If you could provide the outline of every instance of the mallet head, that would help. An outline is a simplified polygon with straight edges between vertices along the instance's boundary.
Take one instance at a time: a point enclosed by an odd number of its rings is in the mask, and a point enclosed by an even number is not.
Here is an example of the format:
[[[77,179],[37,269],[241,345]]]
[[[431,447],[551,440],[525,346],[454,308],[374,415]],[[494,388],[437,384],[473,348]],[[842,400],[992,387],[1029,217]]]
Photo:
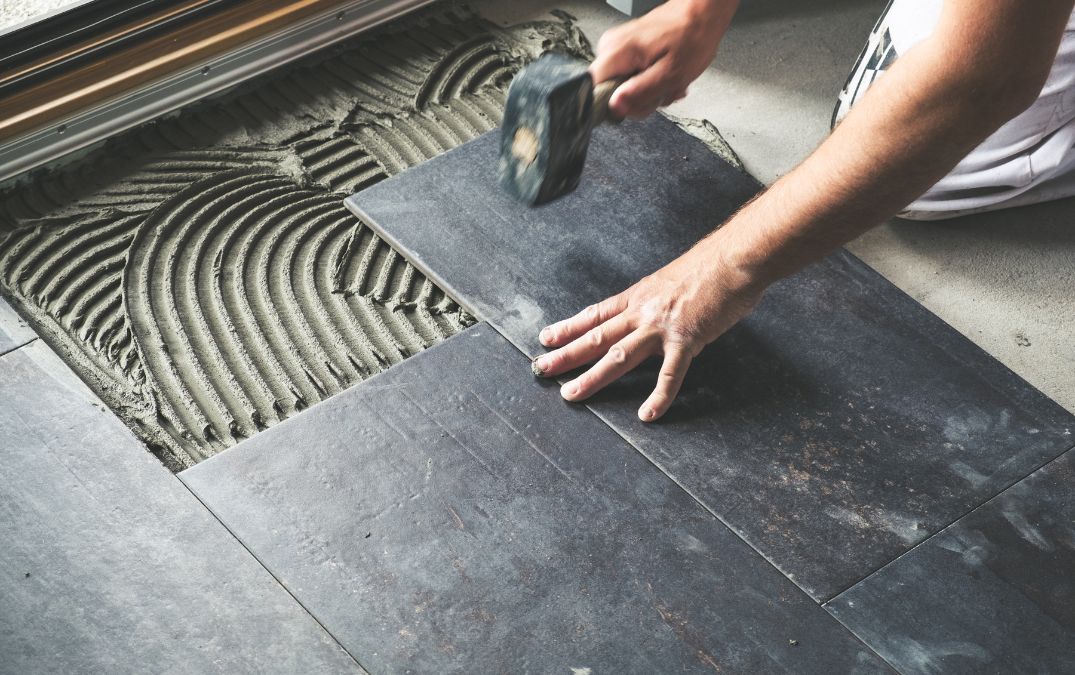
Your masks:
[[[595,121],[593,117],[594,93],[593,81],[583,61],[550,52],[523,68],[516,76],[509,89],[502,128],[499,167],[500,184],[509,193],[525,204],[534,205],[546,203],[572,191],[578,186]]]

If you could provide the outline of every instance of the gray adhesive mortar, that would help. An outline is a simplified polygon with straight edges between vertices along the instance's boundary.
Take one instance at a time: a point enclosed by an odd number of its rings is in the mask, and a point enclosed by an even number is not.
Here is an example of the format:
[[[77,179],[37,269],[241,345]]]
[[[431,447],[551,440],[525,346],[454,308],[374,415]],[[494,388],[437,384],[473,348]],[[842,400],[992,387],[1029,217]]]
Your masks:
[[[104,147],[58,169],[22,177],[0,195],[0,289],[35,329],[172,470],[181,470],[452,335],[474,321],[454,301],[348,213],[342,198],[497,127],[510,78],[523,64],[551,48],[588,58],[591,48],[567,16],[500,29],[465,10],[451,8],[410,18],[230,93],[111,140]]]
[[[495,128],[500,122],[507,86],[520,66],[551,49],[590,59],[592,49],[569,15],[500,28],[464,9],[451,8],[416,15],[235,90],[128,133],[57,168],[21,177],[0,193],[0,289],[31,325],[172,470],[182,470],[388,367],[470,325],[474,319],[343,207],[342,198]],[[725,157],[736,160],[712,125],[677,120]]]

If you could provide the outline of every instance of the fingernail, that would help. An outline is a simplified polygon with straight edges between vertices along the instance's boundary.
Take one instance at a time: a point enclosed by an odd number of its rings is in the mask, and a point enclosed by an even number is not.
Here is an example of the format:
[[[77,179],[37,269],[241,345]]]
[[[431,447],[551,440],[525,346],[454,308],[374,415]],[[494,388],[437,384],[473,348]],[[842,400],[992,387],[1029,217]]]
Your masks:
[[[550,342],[552,335],[552,331],[547,327],[541,330],[539,334],[539,338],[542,343],[547,344]]]
[[[655,412],[652,408],[648,407],[642,407],[639,412],[639,417],[644,421],[648,422],[653,420],[655,416]]]
[[[564,399],[571,400],[579,393],[579,387],[575,382],[570,382],[561,387],[561,394]]]
[[[547,364],[545,364],[542,357],[538,357],[533,359],[531,365],[533,374],[539,377],[543,377],[547,369]]]

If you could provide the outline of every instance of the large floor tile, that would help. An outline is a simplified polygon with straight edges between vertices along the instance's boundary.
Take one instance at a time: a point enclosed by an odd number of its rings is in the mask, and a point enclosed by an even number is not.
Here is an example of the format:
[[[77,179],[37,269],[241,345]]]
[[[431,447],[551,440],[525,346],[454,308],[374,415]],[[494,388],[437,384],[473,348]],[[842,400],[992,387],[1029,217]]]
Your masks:
[[[840,252],[775,286],[755,314],[712,346],[695,364],[679,402],[661,424],[643,425],[635,413],[655,378],[651,369],[632,376],[593,401],[592,408],[812,595],[827,600],[1070,447],[1075,419],[849,254]],[[538,354],[537,329],[621,290],[687,248],[754,193],[754,184],[668,121],[659,118],[598,130],[579,192],[543,208],[527,209],[512,202],[495,187],[496,136],[488,135],[349,199],[350,207],[401,248],[414,261],[531,356]]]
[[[595,131],[579,190],[555,202],[531,210],[517,204],[499,190],[496,175],[499,132],[493,132],[347,199],[348,206],[432,275],[446,284],[453,296],[499,328],[507,338],[530,354],[539,348],[537,333],[545,324],[577,312],[589,301],[620,291],[680,253],[721,222],[759,189],[756,181],[717,157],[707,146],[661,116]]]
[[[41,341],[0,358],[0,566],[0,673],[130,673],[359,672],[359,667],[183,485],[154,458]]]
[[[1057,459],[930,540],[828,603],[831,611],[902,670],[909,672],[977,673],[1075,673],[1075,450]]]
[[[1071,228],[1075,200],[1068,200],[966,217],[942,223],[893,220],[848,244],[849,250],[1044,393],[1075,413],[1075,345],[1069,327],[1075,325],[1075,228]],[[751,173],[766,184],[789,172],[828,136],[833,108],[854,62],[888,0],[751,0],[743,2],[721,44],[716,61],[691,84],[687,97],[667,108],[673,115],[713,120]],[[544,18],[553,8],[569,12],[592,43],[625,18],[601,2],[590,0],[480,0],[470,3],[480,13],[503,25]]]
[[[5,354],[26,344],[36,338],[36,334],[5,300],[0,296],[0,355]]]
[[[824,611],[585,408],[563,406],[554,387],[534,383],[524,356],[483,323],[183,473],[181,478],[359,661],[373,672],[775,672],[873,672],[887,668]]]

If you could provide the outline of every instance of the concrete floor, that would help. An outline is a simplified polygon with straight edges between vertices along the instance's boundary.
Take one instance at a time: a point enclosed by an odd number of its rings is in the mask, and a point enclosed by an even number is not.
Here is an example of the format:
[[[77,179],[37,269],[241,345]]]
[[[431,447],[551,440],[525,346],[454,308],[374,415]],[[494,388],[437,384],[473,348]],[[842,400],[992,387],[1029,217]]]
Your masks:
[[[67,7],[82,4],[86,0],[0,0],[0,31],[7,29],[31,20],[37,20],[48,14]]]
[[[870,232],[848,245],[850,250],[967,337],[1069,410],[1075,409],[1075,199],[934,224],[895,220]],[[752,174],[769,184],[805,158],[826,136],[835,97],[885,0],[820,0],[806,4],[797,0],[745,0],[715,62],[692,87],[687,98],[669,107],[673,114],[708,119],[717,125]],[[602,32],[625,18],[598,0],[517,0],[511,3],[483,0],[472,4],[489,18],[503,25],[540,17],[557,8],[571,12],[594,45]]]

